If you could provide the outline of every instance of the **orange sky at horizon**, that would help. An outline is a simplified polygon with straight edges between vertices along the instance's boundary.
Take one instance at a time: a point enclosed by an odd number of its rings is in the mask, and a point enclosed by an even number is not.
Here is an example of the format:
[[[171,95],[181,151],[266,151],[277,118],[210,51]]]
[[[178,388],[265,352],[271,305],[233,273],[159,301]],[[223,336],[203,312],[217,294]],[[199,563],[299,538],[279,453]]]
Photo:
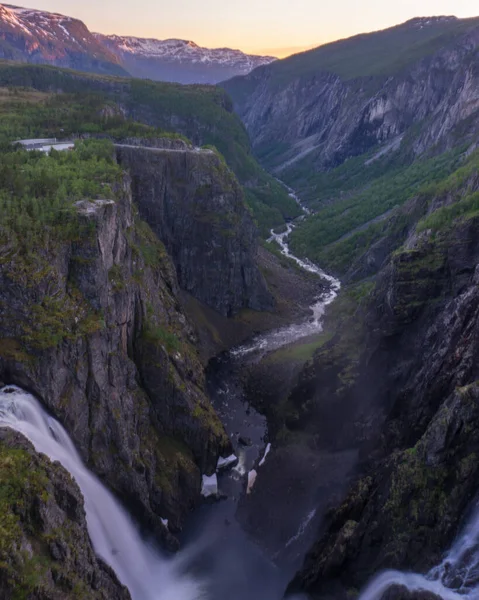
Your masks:
[[[279,58],[285,58],[294,54],[302,52],[316,47],[321,44],[321,42],[310,45],[289,47],[280,48],[282,47],[270,48],[252,48],[250,49],[246,48],[245,51],[255,54],[267,56],[273,56]]]
[[[85,0],[80,3],[76,0],[16,0],[14,4],[60,13],[83,20],[90,30],[103,33],[162,39],[178,38],[191,40],[202,46],[238,48],[246,52],[283,57],[339,39],[392,26],[418,16],[454,15],[460,17],[479,16],[479,3],[475,0],[363,0],[338,0],[334,3],[322,0],[248,0],[175,0],[175,2],[152,0]]]

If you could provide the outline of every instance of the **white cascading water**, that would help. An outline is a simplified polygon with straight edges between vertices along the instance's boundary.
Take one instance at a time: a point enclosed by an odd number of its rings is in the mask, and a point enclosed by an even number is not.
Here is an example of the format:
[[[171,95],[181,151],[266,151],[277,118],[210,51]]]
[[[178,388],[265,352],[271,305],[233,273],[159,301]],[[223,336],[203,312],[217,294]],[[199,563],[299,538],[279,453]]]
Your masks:
[[[89,535],[96,553],[112,567],[121,582],[128,587],[133,600],[198,600],[204,597],[199,583],[194,581],[181,572],[181,563],[177,560],[168,560],[160,555],[154,547],[142,540],[135,525],[116,499],[83,464],[70,438],[62,426],[53,418],[48,415],[33,396],[14,386],[6,386],[0,390],[0,427],[8,427],[21,433],[31,441],[37,451],[45,454],[52,460],[60,462],[76,480],[83,494]]]
[[[295,226],[293,223],[289,223],[285,231],[277,234],[272,229],[270,242],[274,241],[280,246],[282,254],[297,263],[305,271],[315,274],[330,284],[330,288],[326,294],[322,294],[311,307],[312,317],[303,323],[290,325],[273,331],[264,335],[259,336],[252,341],[231,351],[232,356],[243,356],[254,353],[262,354],[273,351],[291,343],[322,331],[322,320],[327,306],[334,302],[341,288],[341,284],[339,280],[325,272],[308,259],[300,259],[291,253],[287,241]],[[290,195],[298,204],[305,214],[311,214],[291,188],[286,186]]]
[[[392,586],[403,586],[411,592],[428,592],[436,595],[444,600],[479,600],[479,508],[476,508],[475,512],[465,529],[459,536],[440,564],[432,569],[425,575],[395,571],[385,571],[374,578],[361,594],[358,600],[380,600],[386,591]]]

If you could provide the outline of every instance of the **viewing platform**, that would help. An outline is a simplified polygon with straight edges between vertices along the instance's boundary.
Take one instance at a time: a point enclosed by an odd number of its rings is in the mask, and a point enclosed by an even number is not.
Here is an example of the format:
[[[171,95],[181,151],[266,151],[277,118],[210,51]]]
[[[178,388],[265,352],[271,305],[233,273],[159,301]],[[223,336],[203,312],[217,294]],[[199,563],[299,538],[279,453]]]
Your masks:
[[[70,140],[59,140],[55,138],[40,138],[38,139],[34,139],[18,140],[12,143],[21,145],[24,148],[29,151],[37,150],[38,151],[48,153],[53,149],[57,151],[63,151],[72,150],[74,147],[74,142]]]

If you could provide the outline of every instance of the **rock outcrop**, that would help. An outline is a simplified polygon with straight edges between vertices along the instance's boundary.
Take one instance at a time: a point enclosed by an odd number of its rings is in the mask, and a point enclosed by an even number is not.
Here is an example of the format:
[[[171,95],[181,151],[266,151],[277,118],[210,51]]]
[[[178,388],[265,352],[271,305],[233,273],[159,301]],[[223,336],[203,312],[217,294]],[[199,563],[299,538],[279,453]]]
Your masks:
[[[200,301],[228,317],[245,308],[261,310],[272,308],[273,300],[256,262],[258,245],[256,228],[244,203],[242,190],[233,174],[215,151],[197,149],[177,141],[175,149],[137,147],[130,145],[116,145],[119,163],[131,174],[133,195],[141,216],[163,242],[175,265],[180,286]]]
[[[425,572],[439,562],[461,526],[470,503],[477,493],[479,438],[478,388],[479,328],[478,294],[479,274],[478,218],[473,213],[467,218],[457,220],[438,232],[411,233],[403,246],[393,254],[377,278],[375,288],[361,309],[343,323],[337,336],[316,354],[314,361],[305,369],[299,385],[290,398],[297,411],[297,426],[311,429],[315,423],[318,444],[328,447],[357,447],[361,453],[361,475],[341,505],[328,516],[323,535],[307,557],[305,565],[292,584],[291,590],[304,589],[316,598],[346,598],[349,589],[359,590],[374,573],[387,568]],[[477,189],[477,180],[474,176],[465,187]]]
[[[0,518],[2,535],[0,541],[0,597],[5,598],[27,598],[31,600],[75,600],[88,598],[94,600],[130,600],[130,593],[118,580],[113,571],[95,555],[87,530],[83,497],[76,483],[59,463],[52,463],[43,455],[36,453],[32,445],[22,435],[7,429],[0,429]]]
[[[7,245],[1,248],[0,284],[0,379],[7,383],[15,383],[34,393],[66,428],[85,462],[122,500],[138,519],[169,546],[174,548],[176,541],[163,525],[161,519],[168,519],[170,532],[179,531],[186,513],[200,500],[201,473],[213,473],[219,454],[230,453],[230,443],[205,394],[203,370],[193,345],[193,330],[179,307],[177,276],[164,247],[148,226],[140,219],[132,202],[130,180],[125,177],[112,200],[82,201],[77,206],[81,234],[62,241],[52,238],[34,254],[22,254]]]

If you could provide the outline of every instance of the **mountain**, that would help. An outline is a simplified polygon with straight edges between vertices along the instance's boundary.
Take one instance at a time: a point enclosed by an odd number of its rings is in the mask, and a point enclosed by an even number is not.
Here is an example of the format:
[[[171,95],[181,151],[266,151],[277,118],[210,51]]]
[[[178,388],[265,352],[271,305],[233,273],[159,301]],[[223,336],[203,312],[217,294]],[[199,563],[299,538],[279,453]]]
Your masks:
[[[31,63],[44,63],[83,71],[116,75],[131,75],[135,77],[182,83],[215,83],[239,75],[245,75],[257,67],[269,64],[277,59],[271,57],[255,56],[227,48],[215,49],[202,48],[191,41],[171,39],[165,41],[112,35],[92,34],[82,21],[55,13],[19,7],[7,4],[0,4],[0,58]]]
[[[294,188],[312,212],[297,224],[290,237],[290,249],[341,277],[343,288],[337,300],[327,310],[321,335],[270,355],[259,373],[267,385],[252,390],[257,406],[266,406],[279,434],[271,438],[269,489],[262,483],[269,475],[262,473],[255,490],[260,518],[252,521],[257,530],[271,496],[272,466],[280,457],[293,456],[313,447],[321,454],[357,452],[358,460],[351,479],[330,506],[324,506],[329,480],[318,485],[314,526],[316,541],[288,590],[315,600],[362,598],[412,600],[452,597],[453,591],[478,588],[470,575],[476,568],[477,538],[459,535],[476,503],[479,436],[478,340],[479,184],[479,19],[417,18],[396,27],[340,41],[261,68],[223,83],[252,138],[254,152],[263,164]],[[303,359],[302,370],[286,393],[292,358]],[[365,589],[371,578],[389,569],[382,577]],[[444,554],[456,538],[452,552]]]
[[[215,83],[239,75],[246,75],[257,67],[269,64],[277,60],[273,57],[249,55],[237,50],[227,48],[211,49],[201,47],[191,41],[176,39],[161,40],[111,35],[94,34],[99,42],[115,54],[125,68],[134,76],[156,80],[184,83]]]
[[[74,134],[99,134],[107,128],[112,136],[119,140],[132,135],[152,135],[141,129],[146,125],[157,128],[156,135],[162,137],[168,132],[177,132],[184,135],[197,146],[213,146],[220,152],[243,186],[246,199],[263,237],[267,237],[271,229],[300,214],[300,209],[281,184],[261,167],[252,155],[248,135],[239,118],[233,113],[231,101],[222,89],[208,85],[184,85],[127,78],[116,78],[78,73],[44,65],[14,64],[0,61],[0,86],[30,87],[42,92],[55,92],[60,89],[71,99],[69,94],[84,95],[72,97],[77,109],[74,117],[65,115],[60,106],[55,109],[44,122],[27,125],[28,118],[20,135],[27,137],[48,133],[52,136],[63,137]],[[105,115],[113,117],[105,120]]]
[[[374,147],[392,140],[430,115],[441,122],[444,116],[441,109],[447,93],[452,100],[464,81],[456,71],[474,63],[477,55],[477,39],[479,35],[479,18],[461,20],[454,17],[416,18],[396,27],[335,42],[263,67],[244,77],[238,77],[224,83],[224,87],[232,97],[237,111],[250,133],[258,156],[270,168],[284,174],[307,163],[317,170],[338,166],[349,157],[364,153]],[[445,136],[451,127],[446,124],[446,129],[436,137]],[[424,150],[422,146],[416,149],[417,154]],[[471,102],[467,110],[475,108]]]
[[[45,63],[85,71],[125,76],[126,72],[122,67],[118,58],[98,41],[81,21],[58,14],[23,8],[5,4],[0,6],[0,58],[35,63]]]
[[[301,197],[316,214],[293,231],[292,243],[295,250],[342,276],[355,270],[354,264],[372,244],[380,240],[395,209],[423,185],[434,181],[453,169],[461,152],[476,142],[479,129],[479,18],[436,17],[414,19],[396,27],[339,41],[256,70],[246,77],[236,78],[222,84],[233,99],[235,108],[251,136],[255,154],[266,167],[298,191]]]
[[[372,243],[368,257],[371,262],[383,256],[382,264],[376,276],[348,286],[328,315],[324,330],[330,335],[302,373],[283,410],[292,433],[309,431],[324,450],[360,448],[361,463],[352,483],[327,516],[304,565],[291,586],[291,591],[307,592],[309,598],[347,600],[351,589],[359,590],[376,574],[388,569],[426,573],[436,565],[448,565],[444,553],[464,527],[464,517],[474,512],[477,492],[479,433],[478,339],[479,325],[479,243],[479,154],[477,150],[465,158],[454,173],[417,194],[413,192],[396,216],[396,234],[390,232],[380,248]],[[447,588],[458,589],[469,572],[471,554],[465,551],[442,580]],[[405,599],[448,598],[447,594],[415,594],[391,593],[363,597]],[[388,585],[405,583],[401,574],[393,573]]]

